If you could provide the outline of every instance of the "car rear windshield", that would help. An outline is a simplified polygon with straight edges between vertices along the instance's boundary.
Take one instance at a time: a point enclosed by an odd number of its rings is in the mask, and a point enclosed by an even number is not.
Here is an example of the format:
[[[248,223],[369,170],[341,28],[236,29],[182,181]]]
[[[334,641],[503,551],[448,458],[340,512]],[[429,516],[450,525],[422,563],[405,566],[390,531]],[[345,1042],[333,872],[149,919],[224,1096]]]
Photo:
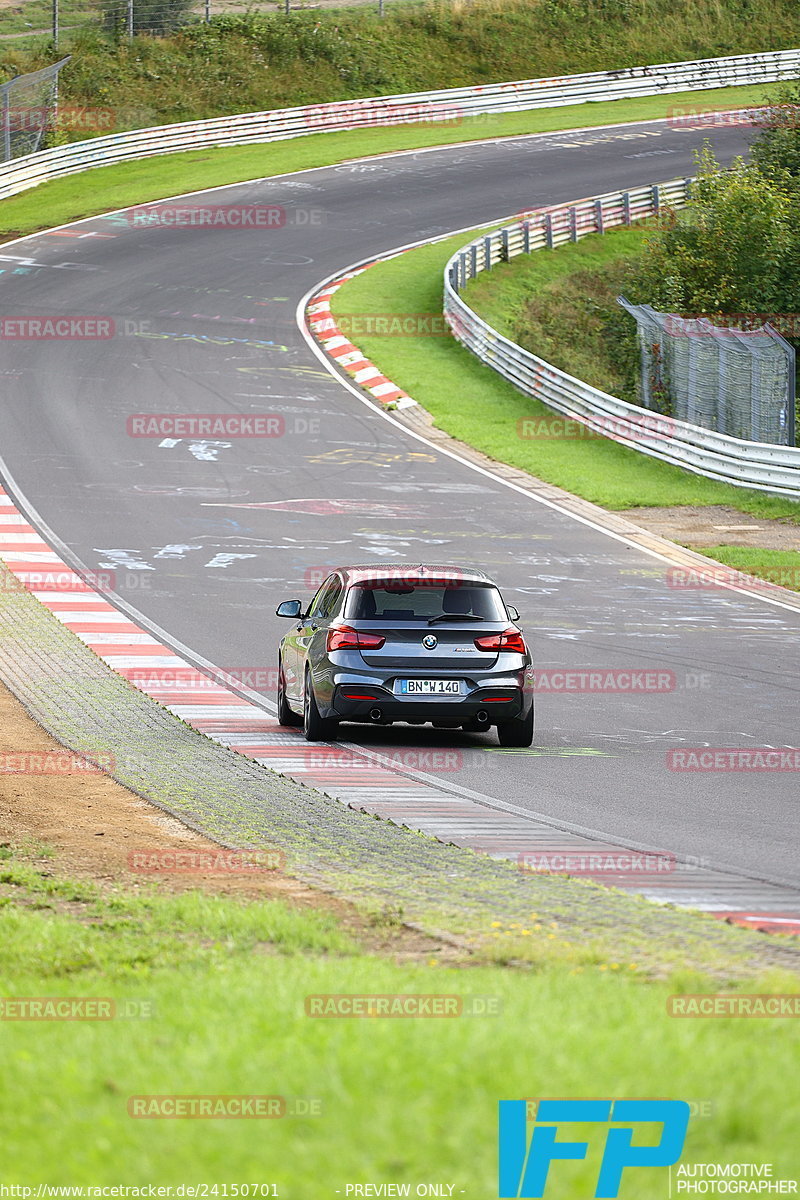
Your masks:
[[[508,619],[500,594],[494,586],[476,584],[449,586],[412,585],[407,583],[398,585],[365,583],[351,586],[347,600],[344,615],[345,619],[358,620],[414,620],[427,621],[434,617],[447,616],[463,616],[465,620],[504,621]]]

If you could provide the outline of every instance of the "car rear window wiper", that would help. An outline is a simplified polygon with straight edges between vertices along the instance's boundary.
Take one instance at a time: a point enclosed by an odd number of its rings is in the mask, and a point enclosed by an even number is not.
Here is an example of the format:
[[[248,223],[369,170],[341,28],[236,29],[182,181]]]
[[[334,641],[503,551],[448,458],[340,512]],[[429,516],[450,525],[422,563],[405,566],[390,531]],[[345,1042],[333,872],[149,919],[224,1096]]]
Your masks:
[[[432,625],[439,622],[446,621],[473,622],[476,621],[483,621],[485,617],[468,614],[445,613],[431,618],[427,621],[428,625]]]

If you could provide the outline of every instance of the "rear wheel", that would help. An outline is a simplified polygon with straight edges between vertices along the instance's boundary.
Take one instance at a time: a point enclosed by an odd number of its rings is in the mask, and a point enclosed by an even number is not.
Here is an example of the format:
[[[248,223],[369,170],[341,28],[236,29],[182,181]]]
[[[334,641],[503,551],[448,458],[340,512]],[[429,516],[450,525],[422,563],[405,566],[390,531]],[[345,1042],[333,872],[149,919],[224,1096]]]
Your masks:
[[[331,719],[325,719],[320,716],[313,690],[310,674],[307,668],[305,676],[304,697],[303,732],[306,739],[311,742],[333,740],[336,736],[338,723]]]
[[[533,743],[534,727],[534,718],[533,705],[526,717],[515,718],[498,726],[498,739],[501,746],[508,747],[528,747]]]
[[[285,680],[282,660],[279,655],[278,672],[277,718],[280,725],[287,727],[296,727],[302,725],[302,718],[293,712],[288,704],[285,691]]]

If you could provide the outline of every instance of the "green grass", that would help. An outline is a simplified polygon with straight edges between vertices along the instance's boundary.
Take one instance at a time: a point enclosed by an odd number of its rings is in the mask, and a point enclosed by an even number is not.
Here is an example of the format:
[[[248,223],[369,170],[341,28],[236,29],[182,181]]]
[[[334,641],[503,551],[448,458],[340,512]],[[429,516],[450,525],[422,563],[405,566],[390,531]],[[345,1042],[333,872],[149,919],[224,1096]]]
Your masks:
[[[26,33],[29,29],[40,30],[51,30],[53,6],[52,0],[23,0],[23,2],[0,9],[0,34]],[[69,31],[80,25],[84,25],[97,19],[98,9],[96,0],[59,0],[59,21],[62,28]],[[21,42],[16,42],[18,49]]]
[[[771,549],[761,549],[745,546],[720,545],[712,547],[704,547],[701,553],[732,568],[736,574],[752,575],[769,580],[776,584],[800,592],[800,552],[796,551]]]
[[[61,49],[74,53],[61,78],[61,103],[110,106],[151,112],[151,124],[308,103],[533,78],[792,47],[798,45],[800,18],[794,0],[471,0],[439,0],[410,4],[391,1],[382,20],[374,4],[324,11],[216,16],[209,24],[195,23],[168,37],[141,36],[117,45],[97,33],[67,31]],[[5,43],[2,60],[7,73],[28,71],[54,60],[49,38],[41,38],[37,48]],[[37,6],[26,16],[26,3],[16,7],[38,28],[48,26],[39,0],[28,0]],[[19,13],[13,8],[3,19],[19,27]]]
[[[657,461],[601,437],[582,438],[574,436],[521,437],[523,420],[534,418],[552,419],[552,412],[541,403],[523,395],[450,337],[378,336],[358,336],[358,345],[383,373],[407,391],[431,413],[438,427],[489,455],[605,507],[620,510],[641,506],[725,505],[763,517],[787,517],[800,522],[800,503],[714,482]],[[373,267],[338,290],[332,302],[333,314],[442,313],[442,271],[451,254],[470,239],[463,233],[434,245],[422,247]],[[544,273],[571,269],[587,260],[602,239],[596,235],[552,252],[537,251]],[[630,235],[621,234],[621,246]]]
[[[246,147],[203,149],[100,168],[47,183],[0,202],[0,237],[6,239],[110,210],[209,187],[329,165],[371,155],[527,133],[551,132],[588,125],[604,125],[664,117],[675,102],[685,106],[720,107],[760,103],[764,98],[764,88],[755,86],[682,94],[678,97],[662,96],[509,114],[487,114],[482,117],[467,118],[459,125],[396,126],[348,132],[318,134],[283,142]]]
[[[666,1016],[666,998],[675,991],[710,991],[710,980],[687,973],[664,982],[637,978],[624,963],[584,971],[545,961],[526,970],[396,963],[360,952],[327,915],[275,901],[240,901],[197,894],[130,893],[41,875],[42,868],[17,856],[5,860],[0,890],[0,995],[5,996],[108,997],[138,1013],[147,1005],[152,1015],[97,1022],[0,1021],[3,1086],[0,1103],[3,1143],[2,1182],[62,1184],[276,1182],[283,1197],[326,1197],[351,1182],[453,1182],[456,1195],[482,1200],[495,1194],[497,1100],[541,1096],[667,1096],[711,1104],[711,1115],[692,1118],[685,1161],[773,1161],[778,1175],[797,1176],[800,1160],[794,1117],[800,1086],[784,1065],[799,1051],[797,1022],[774,1020],[679,1020]],[[308,1098],[320,1102],[320,1115],[261,1122],[132,1120],[125,1111],[129,1095],[241,1094]],[[303,1013],[306,994],[333,993],[414,993],[493,997],[500,1016],[444,1019],[312,1019]],[[592,1193],[599,1146],[584,1164],[563,1169],[558,1196],[583,1200]],[[641,1170],[624,1179],[625,1200],[665,1196],[665,1172]],[[775,975],[747,985],[747,991],[796,991],[798,980]]]

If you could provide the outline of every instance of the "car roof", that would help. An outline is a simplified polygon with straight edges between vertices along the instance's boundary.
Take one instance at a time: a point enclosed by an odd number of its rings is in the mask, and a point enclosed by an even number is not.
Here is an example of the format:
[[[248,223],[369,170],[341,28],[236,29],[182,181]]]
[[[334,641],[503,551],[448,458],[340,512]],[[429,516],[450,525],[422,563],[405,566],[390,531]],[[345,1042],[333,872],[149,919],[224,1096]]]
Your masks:
[[[401,579],[410,583],[417,579],[421,581],[429,580],[432,576],[441,579],[443,583],[464,584],[474,583],[495,585],[493,580],[481,570],[465,568],[451,564],[404,564],[377,562],[377,563],[354,565],[339,567],[338,572],[344,576],[347,583],[354,584],[369,581]]]

